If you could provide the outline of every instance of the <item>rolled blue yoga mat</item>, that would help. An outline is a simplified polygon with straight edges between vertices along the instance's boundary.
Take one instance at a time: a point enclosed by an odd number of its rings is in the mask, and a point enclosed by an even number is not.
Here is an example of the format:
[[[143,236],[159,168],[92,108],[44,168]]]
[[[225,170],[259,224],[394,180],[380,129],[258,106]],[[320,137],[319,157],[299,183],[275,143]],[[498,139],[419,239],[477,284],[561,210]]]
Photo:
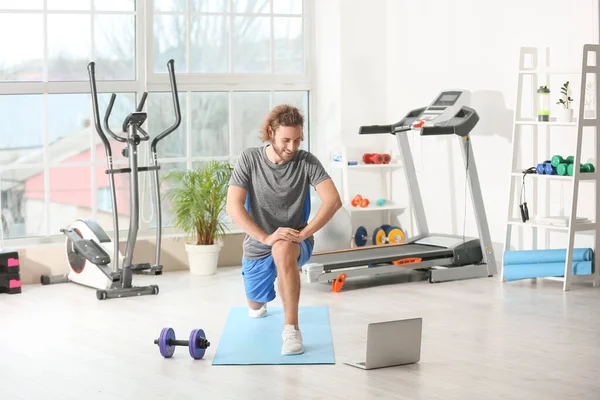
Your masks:
[[[504,265],[504,280],[509,281],[546,277],[563,277],[565,269],[565,261],[560,262],[544,263],[513,264]],[[573,275],[588,275],[593,272],[592,261],[574,261],[572,271]]]
[[[515,265],[537,263],[562,263],[563,265],[566,260],[566,249],[551,249],[547,250],[529,250],[505,251],[503,265]],[[592,261],[593,257],[593,252],[591,248],[577,248],[573,250],[573,261]]]

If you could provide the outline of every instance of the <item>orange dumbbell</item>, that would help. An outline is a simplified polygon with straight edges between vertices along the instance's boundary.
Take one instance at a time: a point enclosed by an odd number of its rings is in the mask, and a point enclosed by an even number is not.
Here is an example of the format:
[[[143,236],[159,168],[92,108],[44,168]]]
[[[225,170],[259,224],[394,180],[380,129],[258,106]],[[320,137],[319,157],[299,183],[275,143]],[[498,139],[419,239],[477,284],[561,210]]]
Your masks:
[[[351,201],[351,205],[354,207],[360,206],[361,207],[367,207],[370,203],[370,202],[367,198],[363,198],[360,194],[357,194]]]

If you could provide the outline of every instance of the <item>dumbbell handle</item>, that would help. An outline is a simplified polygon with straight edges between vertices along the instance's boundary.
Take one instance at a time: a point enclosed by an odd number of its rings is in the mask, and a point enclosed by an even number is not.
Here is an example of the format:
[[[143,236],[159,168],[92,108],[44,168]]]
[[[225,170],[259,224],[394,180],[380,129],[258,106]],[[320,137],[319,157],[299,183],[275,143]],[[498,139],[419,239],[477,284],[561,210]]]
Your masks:
[[[189,344],[189,340],[182,340],[170,339],[167,341],[167,345],[172,346],[183,346],[187,347]],[[201,337],[197,339],[198,345],[198,347],[202,347],[204,346],[208,347],[210,346],[210,342],[206,340],[206,338]],[[154,343],[155,344],[159,344],[159,340],[155,338]]]

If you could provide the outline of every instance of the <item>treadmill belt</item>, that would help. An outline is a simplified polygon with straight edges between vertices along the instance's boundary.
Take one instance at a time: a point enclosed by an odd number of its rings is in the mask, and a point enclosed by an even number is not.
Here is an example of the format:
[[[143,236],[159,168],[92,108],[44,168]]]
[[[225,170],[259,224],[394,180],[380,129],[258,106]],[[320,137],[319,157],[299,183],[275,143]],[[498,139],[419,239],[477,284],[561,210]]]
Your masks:
[[[368,264],[387,263],[405,258],[422,258],[422,261],[444,258],[450,258],[455,255],[451,249],[419,244],[407,244],[403,245],[390,245],[374,246],[362,249],[358,248],[330,252],[316,253],[307,262],[323,264],[326,269],[333,268],[344,268],[364,265]]]

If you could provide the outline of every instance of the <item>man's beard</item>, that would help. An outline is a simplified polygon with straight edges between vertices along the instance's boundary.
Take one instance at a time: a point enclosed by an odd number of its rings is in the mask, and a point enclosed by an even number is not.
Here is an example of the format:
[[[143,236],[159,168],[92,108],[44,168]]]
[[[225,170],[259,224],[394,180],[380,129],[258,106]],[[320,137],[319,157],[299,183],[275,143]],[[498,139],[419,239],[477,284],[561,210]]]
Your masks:
[[[283,148],[279,148],[273,143],[272,145],[273,149],[278,156],[283,159],[287,159],[293,157],[294,153],[295,152],[288,152],[284,149]]]

